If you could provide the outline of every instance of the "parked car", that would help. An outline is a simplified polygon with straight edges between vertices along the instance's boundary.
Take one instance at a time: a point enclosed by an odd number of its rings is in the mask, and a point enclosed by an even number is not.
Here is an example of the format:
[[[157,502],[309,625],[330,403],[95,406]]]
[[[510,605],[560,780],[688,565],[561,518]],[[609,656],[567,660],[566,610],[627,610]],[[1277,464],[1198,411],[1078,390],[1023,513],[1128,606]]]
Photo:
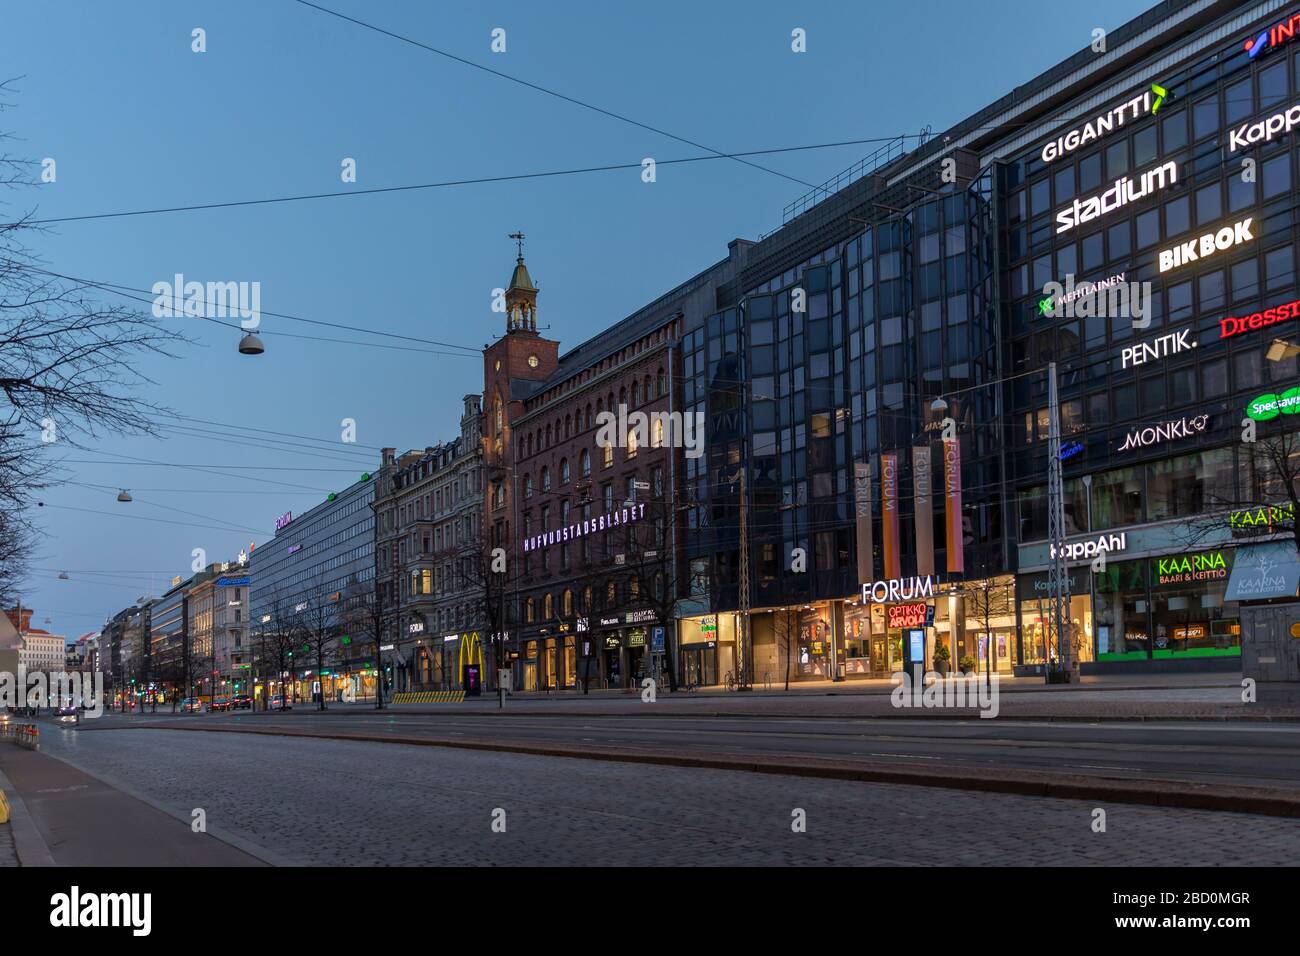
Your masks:
[[[268,707],[273,710],[280,709],[292,709],[292,703],[288,696],[283,694],[273,695],[268,699]]]
[[[252,709],[253,698],[249,695],[237,695],[231,699],[230,710],[239,709]]]
[[[214,698],[210,706],[211,711],[215,712],[220,711],[229,711],[232,707],[232,699],[227,697]]]
[[[203,703],[201,699],[193,697],[189,697],[184,699],[181,704],[181,710],[185,713],[203,713]]]

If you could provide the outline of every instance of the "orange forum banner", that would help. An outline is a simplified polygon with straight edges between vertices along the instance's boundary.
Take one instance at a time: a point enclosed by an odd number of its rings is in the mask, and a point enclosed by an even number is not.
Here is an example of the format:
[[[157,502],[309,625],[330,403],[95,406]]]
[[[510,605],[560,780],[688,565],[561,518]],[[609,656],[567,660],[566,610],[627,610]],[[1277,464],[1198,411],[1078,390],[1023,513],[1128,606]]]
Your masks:
[[[883,571],[885,579],[901,579],[901,566],[899,550],[900,523],[898,497],[898,467],[897,454],[882,454],[880,458],[881,462]]]
[[[964,573],[964,559],[963,540],[961,458],[960,444],[957,439],[943,441],[944,455],[945,515],[947,570],[951,573]]]

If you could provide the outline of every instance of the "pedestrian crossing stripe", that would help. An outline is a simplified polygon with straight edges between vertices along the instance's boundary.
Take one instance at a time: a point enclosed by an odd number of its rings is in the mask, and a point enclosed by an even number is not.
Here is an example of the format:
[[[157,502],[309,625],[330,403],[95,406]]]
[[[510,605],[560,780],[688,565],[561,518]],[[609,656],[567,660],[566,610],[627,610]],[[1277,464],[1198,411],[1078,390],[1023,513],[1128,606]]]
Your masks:
[[[464,701],[465,695],[464,690],[453,691],[398,692],[393,695],[392,702],[396,704],[419,703],[459,703]]]

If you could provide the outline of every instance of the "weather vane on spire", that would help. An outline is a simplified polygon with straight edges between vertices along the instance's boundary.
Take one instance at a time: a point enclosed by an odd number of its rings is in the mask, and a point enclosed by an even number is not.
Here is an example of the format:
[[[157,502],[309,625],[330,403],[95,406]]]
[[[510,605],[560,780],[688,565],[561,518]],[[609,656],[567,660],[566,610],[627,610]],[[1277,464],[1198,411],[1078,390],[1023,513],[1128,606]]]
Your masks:
[[[523,259],[522,246],[525,235],[521,230],[513,233],[509,234],[508,238],[516,240],[518,249],[518,256],[521,261]]]

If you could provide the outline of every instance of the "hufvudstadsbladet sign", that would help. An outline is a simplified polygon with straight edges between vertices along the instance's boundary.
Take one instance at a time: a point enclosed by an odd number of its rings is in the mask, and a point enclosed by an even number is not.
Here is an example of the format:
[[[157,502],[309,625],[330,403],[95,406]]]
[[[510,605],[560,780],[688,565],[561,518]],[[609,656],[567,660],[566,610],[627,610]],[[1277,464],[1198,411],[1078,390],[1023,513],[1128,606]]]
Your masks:
[[[1090,560],[1104,554],[1124,551],[1127,547],[1127,532],[1103,534],[1095,538],[1064,543],[1061,550],[1066,561]],[[1057,555],[1056,544],[1049,546],[1049,558],[1054,560]]]
[[[1277,417],[1282,414],[1292,415],[1300,412],[1300,386],[1286,390],[1280,394],[1270,393],[1262,395],[1252,400],[1246,407],[1246,415],[1256,421],[1267,421]]]
[[[1095,140],[1123,127],[1125,123],[1135,121],[1148,114],[1156,112],[1165,94],[1164,90],[1153,84],[1151,89],[1092,118],[1081,126],[1077,127],[1045,144],[1041,153],[1042,162],[1049,164],[1055,160],[1063,157]]]
[[[868,603],[881,604],[935,597],[937,586],[940,582],[938,575],[930,575],[874,581],[862,584],[862,600],[864,604]]]
[[[540,533],[524,539],[522,549],[526,552],[579,538],[592,533],[600,532],[619,527],[644,518],[645,503],[636,503],[626,507],[612,509],[605,514],[594,518],[578,521],[552,531]]]
[[[1178,172],[1176,163],[1170,161],[1143,172],[1136,180],[1126,176],[1116,180],[1112,186],[1103,192],[1085,199],[1077,199],[1056,215],[1058,235],[1103,216],[1177,182]]]
[[[1132,430],[1118,450],[1122,451],[1148,447],[1157,443],[1191,437],[1204,431],[1208,425],[1209,415],[1190,416]]]

